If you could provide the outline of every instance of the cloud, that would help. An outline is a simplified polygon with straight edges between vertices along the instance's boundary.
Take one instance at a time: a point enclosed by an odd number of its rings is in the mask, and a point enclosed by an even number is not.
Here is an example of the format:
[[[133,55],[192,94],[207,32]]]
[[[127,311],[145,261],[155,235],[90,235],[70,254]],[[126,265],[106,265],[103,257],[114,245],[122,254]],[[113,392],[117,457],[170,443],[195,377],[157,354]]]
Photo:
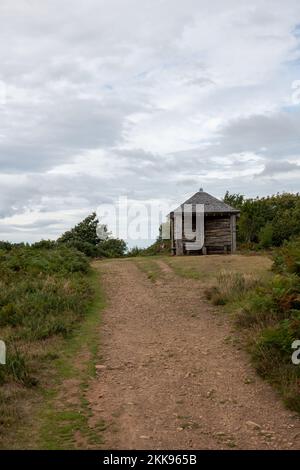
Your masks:
[[[300,6],[297,0],[287,0],[283,9],[281,0],[269,0],[252,2],[188,0],[181,2],[154,0],[145,4],[137,0],[87,0],[83,3],[78,0],[44,0],[2,0],[0,5],[1,57],[0,84],[0,238],[32,240],[56,236],[102,203],[116,201],[120,195],[127,195],[133,200],[179,203],[201,186],[217,196],[222,196],[227,189],[252,195],[288,190],[298,191],[296,173],[300,152],[299,143],[300,108],[293,101],[292,82],[300,79]]]
[[[244,118],[237,119],[227,125],[224,130],[223,141],[226,145],[225,149],[234,147],[238,151],[245,150],[249,151],[262,152],[274,158],[278,158],[287,155],[300,154],[300,141],[299,137],[300,127],[300,108],[293,112],[281,111],[267,115],[254,115]]]
[[[286,161],[278,162],[274,161],[270,161],[265,165],[264,169],[260,174],[259,172],[259,176],[272,176],[280,174],[295,172],[298,172],[298,176],[299,178],[300,169],[300,165]]]

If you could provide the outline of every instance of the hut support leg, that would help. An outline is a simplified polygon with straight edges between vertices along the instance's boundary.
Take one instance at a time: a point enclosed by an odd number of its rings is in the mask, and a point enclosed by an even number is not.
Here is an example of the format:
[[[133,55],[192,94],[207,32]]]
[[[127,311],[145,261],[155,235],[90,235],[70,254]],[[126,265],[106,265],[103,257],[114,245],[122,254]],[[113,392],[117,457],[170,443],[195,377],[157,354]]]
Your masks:
[[[176,255],[179,255],[180,256],[184,254],[183,246],[183,242],[181,240],[177,240],[176,243]]]
[[[236,250],[236,215],[231,215],[230,219],[231,233],[231,253],[234,253]]]

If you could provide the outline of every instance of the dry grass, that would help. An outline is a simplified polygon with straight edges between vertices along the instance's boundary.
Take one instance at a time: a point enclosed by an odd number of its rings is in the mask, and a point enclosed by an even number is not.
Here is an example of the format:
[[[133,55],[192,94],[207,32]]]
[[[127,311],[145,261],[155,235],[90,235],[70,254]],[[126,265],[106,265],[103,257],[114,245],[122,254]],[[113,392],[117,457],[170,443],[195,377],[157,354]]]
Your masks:
[[[161,274],[161,270],[159,266],[156,262],[156,257],[141,257],[137,258],[133,258],[133,261],[139,269],[147,275],[148,279],[152,281],[152,282],[156,282],[158,278],[159,278]]]
[[[244,275],[264,276],[270,269],[272,265],[272,261],[267,256],[253,255],[211,255],[209,256],[190,256],[165,258],[165,260],[174,270],[176,274],[188,278],[197,279],[209,282],[215,279],[221,272],[240,273]]]
[[[254,288],[258,286],[260,282],[260,278],[253,274],[244,274],[239,272],[223,271],[217,275],[216,284],[210,287],[206,291],[206,295],[209,300],[215,305],[224,305],[229,302],[236,301],[242,298],[249,290]]]
[[[206,285],[206,297],[216,305],[223,305],[241,300],[251,289],[256,287],[262,280],[266,279],[272,275],[270,271],[272,264],[271,259],[265,256],[257,255],[239,255],[221,255],[199,256],[190,256],[167,258],[165,260],[177,275],[191,279],[199,280]]]
[[[215,284],[216,280],[224,284],[224,289],[229,288],[234,283],[239,284],[244,283],[246,288],[250,285],[255,284],[257,278],[266,277],[270,276],[270,269],[272,265],[272,261],[267,256],[255,255],[212,255],[208,256],[184,256],[180,257],[160,256],[152,256],[132,258],[132,261],[138,266],[141,271],[145,272],[154,283],[162,274],[158,261],[160,260],[169,265],[176,275],[189,279],[200,280],[210,287]]]

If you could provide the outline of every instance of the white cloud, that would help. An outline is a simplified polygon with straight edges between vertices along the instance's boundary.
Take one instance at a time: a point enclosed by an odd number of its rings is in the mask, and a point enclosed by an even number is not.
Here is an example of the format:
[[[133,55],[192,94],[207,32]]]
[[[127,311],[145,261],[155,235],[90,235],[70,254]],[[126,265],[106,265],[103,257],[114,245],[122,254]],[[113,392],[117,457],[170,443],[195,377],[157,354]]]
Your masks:
[[[113,0],[71,0],[2,0],[0,7],[1,55],[0,140],[0,238],[32,240],[40,236],[53,237],[103,202],[110,202],[126,194],[133,200],[164,200],[179,202],[202,186],[217,196],[222,196],[227,189],[253,195],[287,190],[296,191],[298,182],[289,168],[299,162],[300,144],[299,140],[300,108],[293,100],[292,83],[300,79],[299,46],[300,3],[295,0],[275,0],[240,2],[232,0],[188,0],[181,2],[154,0],[150,2]],[[69,210],[73,215],[69,218],[63,217]]]

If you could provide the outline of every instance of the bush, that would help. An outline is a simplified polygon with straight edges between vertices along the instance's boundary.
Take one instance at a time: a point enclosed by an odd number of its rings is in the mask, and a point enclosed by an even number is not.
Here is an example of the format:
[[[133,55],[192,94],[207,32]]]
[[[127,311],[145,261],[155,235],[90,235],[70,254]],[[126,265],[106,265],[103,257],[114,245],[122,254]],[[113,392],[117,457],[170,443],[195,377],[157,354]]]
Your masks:
[[[300,194],[286,193],[260,198],[248,199],[239,194],[230,194],[227,192],[224,198],[225,202],[241,211],[240,217],[237,222],[237,228],[238,242],[241,244],[255,244],[259,247],[265,248],[281,246],[287,240],[300,235]]]
[[[110,258],[115,257],[123,257],[126,251],[127,246],[124,240],[109,238],[109,234],[106,225],[101,226],[102,231],[106,239],[100,240],[97,233],[97,229],[99,225],[99,221],[96,216],[96,213],[93,213],[86,218],[72,229],[64,233],[56,242],[60,245],[64,245],[68,247],[73,248],[83,253],[90,258],[99,257],[106,257]]]
[[[285,242],[282,248],[277,251],[274,258],[274,270],[278,272],[285,273],[285,272],[297,274],[299,277],[300,273],[300,238],[289,242]]]
[[[132,257],[139,256],[145,256],[166,255],[170,255],[171,249],[171,244],[170,240],[163,240],[157,239],[153,244],[146,248],[141,248],[135,247],[130,250],[127,255],[129,257],[134,256]]]
[[[241,275],[229,275],[221,274],[218,279],[218,283],[207,293],[214,304],[224,304],[239,299],[239,310],[235,312],[235,323],[246,330],[253,362],[258,373],[278,389],[288,407],[300,412],[300,367],[293,364],[291,358],[293,351],[291,347],[294,340],[300,339],[300,272],[299,268],[300,256],[300,239],[284,243],[283,247],[278,249],[274,255],[274,262],[273,269],[276,273],[270,280],[262,282],[258,286],[256,282],[247,283]]]
[[[100,240],[97,234],[97,229],[99,221],[97,218],[96,213],[94,212],[70,230],[66,232],[58,239],[58,243],[62,243],[85,242],[95,246],[99,243]]]
[[[271,280],[249,292],[244,301],[242,309],[236,313],[235,320],[238,325],[244,327],[248,327],[255,324],[259,324],[263,326],[270,324],[289,317],[291,309],[298,308],[299,303],[299,279],[295,276],[291,275],[287,276],[276,275]]]
[[[136,246],[136,247],[131,248],[128,252],[127,255],[129,257],[134,257],[141,256],[144,250]]]
[[[31,357],[30,348],[24,350],[19,348],[18,344],[43,340],[58,335],[66,336],[70,334],[83,315],[94,294],[88,275],[90,271],[88,259],[79,251],[69,248],[62,244],[51,249],[26,246],[0,252],[0,325],[2,333],[1,338],[5,340],[8,348],[7,365],[0,369],[0,382],[14,380],[27,385],[34,383],[31,374]]]
[[[9,243],[11,242],[0,241],[0,250],[9,251],[13,248],[13,244]]]
[[[41,240],[41,241],[33,243],[31,246],[32,248],[41,249],[53,249],[57,247],[57,242],[52,240]]]
[[[270,248],[273,244],[273,227],[271,222],[268,222],[261,230],[260,228],[259,237],[259,245],[263,248]]]
[[[108,239],[103,241],[98,244],[97,249],[97,255],[100,257],[107,257],[111,258],[118,257],[123,257],[125,254],[127,247],[127,246],[124,240],[118,239],[110,238]]]
[[[64,243],[68,248],[72,248],[77,250],[89,257],[92,258],[97,257],[98,253],[97,248],[98,247],[90,243],[80,240],[71,240],[69,241]]]
[[[87,273],[89,270],[89,264],[87,258],[80,252],[63,245],[50,251],[47,249],[37,249],[28,246],[22,249],[14,248],[10,252],[0,254],[0,272],[13,273],[19,272],[26,273],[58,273],[65,274],[71,272],[82,272]]]
[[[300,311],[291,311],[289,318],[282,321],[274,326],[264,329],[252,347],[252,359],[258,373],[279,389],[287,406],[291,409],[300,412],[300,368],[294,365],[291,360],[292,351],[291,346],[294,340],[300,338]]]

